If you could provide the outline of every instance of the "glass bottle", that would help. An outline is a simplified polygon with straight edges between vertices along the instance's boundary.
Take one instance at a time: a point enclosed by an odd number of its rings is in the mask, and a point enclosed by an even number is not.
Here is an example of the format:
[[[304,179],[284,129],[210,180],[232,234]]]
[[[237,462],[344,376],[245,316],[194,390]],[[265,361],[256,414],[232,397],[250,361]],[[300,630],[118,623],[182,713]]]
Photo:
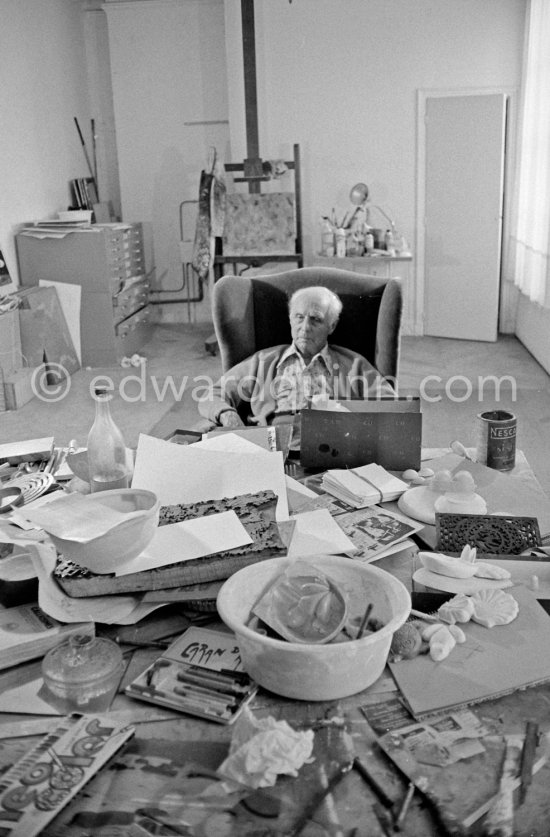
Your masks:
[[[125,488],[129,487],[129,473],[126,446],[121,432],[113,420],[111,416],[109,403],[112,397],[105,388],[95,388],[96,411],[95,419],[88,436],[87,449],[90,485],[92,493],[112,489]]]
[[[328,218],[323,217],[323,221],[321,235],[321,255],[325,257],[333,257],[335,252],[335,245],[334,228]]]

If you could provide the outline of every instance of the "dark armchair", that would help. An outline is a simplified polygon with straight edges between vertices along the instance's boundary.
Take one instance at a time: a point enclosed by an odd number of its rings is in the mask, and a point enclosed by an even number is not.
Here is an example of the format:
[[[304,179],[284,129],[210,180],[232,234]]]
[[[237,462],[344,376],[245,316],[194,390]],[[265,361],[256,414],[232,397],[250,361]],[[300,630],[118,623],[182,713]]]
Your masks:
[[[338,324],[330,339],[331,343],[345,347],[360,353],[384,376],[393,380],[397,378],[399,354],[402,305],[402,292],[400,280],[393,278],[381,278],[328,267],[305,267],[262,276],[224,276],[214,285],[212,303],[213,319],[224,372],[259,349],[290,343],[291,338],[288,314],[288,299],[295,290],[303,287],[320,285],[328,287],[340,296],[343,304],[343,310]]]

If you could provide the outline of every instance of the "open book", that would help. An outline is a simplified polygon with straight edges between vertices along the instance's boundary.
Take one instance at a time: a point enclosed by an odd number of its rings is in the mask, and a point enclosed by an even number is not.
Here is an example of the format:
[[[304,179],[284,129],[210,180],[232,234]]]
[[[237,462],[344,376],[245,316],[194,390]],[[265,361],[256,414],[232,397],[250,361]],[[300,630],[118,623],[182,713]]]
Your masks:
[[[4,669],[45,655],[52,648],[73,634],[82,633],[92,636],[95,632],[94,622],[64,624],[44,613],[36,603],[0,609],[0,669]]]

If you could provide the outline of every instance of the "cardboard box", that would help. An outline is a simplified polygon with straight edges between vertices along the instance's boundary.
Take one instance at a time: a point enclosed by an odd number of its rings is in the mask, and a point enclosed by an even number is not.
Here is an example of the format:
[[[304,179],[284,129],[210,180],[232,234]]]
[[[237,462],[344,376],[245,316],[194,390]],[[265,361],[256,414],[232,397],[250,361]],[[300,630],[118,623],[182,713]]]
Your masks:
[[[19,315],[19,310],[14,310],[0,313],[0,367],[5,377],[16,371],[23,365]]]
[[[67,373],[71,374],[79,369],[80,365],[59,300],[55,287],[32,287],[19,290],[18,295],[21,301],[19,312],[22,350],[26,366],[33,367],[39,366],[45,362],[55,363],[63,366]]]
[[[4,377],[4,393],[6,410],[17,410],[34,398],[35,394],[32,387],[33,375],[36,367],[25,367],[19,369]]]

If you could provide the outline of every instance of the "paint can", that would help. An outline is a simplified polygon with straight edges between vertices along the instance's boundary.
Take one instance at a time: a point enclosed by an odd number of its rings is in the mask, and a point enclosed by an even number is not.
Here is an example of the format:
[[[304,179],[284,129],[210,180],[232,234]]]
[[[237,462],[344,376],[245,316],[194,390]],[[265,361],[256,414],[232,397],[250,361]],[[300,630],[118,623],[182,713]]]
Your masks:
[[[516,417],[510,412],[502,410],[493,410],[478,414],[477,418],[476,451],[476,458],[478,462],[485,464],[491,468],[502,471],[511,470],[515,464],[517,421]]]

